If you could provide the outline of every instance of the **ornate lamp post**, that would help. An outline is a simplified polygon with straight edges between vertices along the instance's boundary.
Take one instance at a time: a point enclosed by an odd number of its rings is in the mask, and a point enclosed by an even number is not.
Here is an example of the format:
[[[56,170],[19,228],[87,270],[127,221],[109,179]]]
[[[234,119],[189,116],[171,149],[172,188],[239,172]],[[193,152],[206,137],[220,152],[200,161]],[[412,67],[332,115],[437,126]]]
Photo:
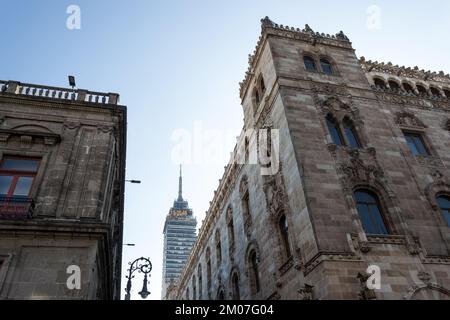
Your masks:
[[[135,276],[132,274],[136,271],[144,274],[143,287],[139,293],[143,299],[146,299],[150,293],[147,289],[147,275],[151,272],[152,268],[152,264],[148,258],[141,257],[137,259],[131,263],[129,263],[130,267],[127,271],[130,273],[125,277],[128,279],[127,284],[125,291],[126,291],[125,300],[130,300],[131,285],[131,281]]]

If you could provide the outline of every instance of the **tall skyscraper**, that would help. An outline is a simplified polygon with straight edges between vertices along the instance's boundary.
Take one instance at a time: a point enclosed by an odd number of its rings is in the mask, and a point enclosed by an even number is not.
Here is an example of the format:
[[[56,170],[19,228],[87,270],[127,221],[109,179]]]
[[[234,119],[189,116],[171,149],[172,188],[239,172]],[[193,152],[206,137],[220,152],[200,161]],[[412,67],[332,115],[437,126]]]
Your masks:
[[[161,298],[166,300],[167,290],[170,284],[177,281],[184,267],[191,250],[197,238],[196,233],[196,229],[197,221],[193,215],[193,211],[189,207],[188,202],[183,199],[182,194],[182,174],[180,165],[179,188],[178,197],[174,202],[167,215],[164,227],[163,275],[162,292]]]

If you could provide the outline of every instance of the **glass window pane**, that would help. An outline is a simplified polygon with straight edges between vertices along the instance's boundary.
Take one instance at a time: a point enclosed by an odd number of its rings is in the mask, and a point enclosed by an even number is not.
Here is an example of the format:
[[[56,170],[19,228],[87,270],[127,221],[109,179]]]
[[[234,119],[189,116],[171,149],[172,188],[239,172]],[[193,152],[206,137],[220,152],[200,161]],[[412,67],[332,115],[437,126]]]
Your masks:
[[[443,211],[443,215],[444,219],[449,227],[450,227],[450,210],[445,210],[447,211]]]
[[[309,57],[304,57],[304,62],[305,66],[308,71],[316,71],[316,67],[315,63],[313,59]]]
[[[358,191],[360,192],[355,192],[355,198],[358,203],[369,203],[376,204],[376,200],[373,196],[366,192]]]
[[[329,119],[327,119],[327,123],[330,134],[334,143],[338,145],[343,145],[343,142],[337,126],[336,123]]]
[[[388,233],[383,220],[381,214],[377,205],[370,205],[369,208],[373,230],[373,234],[386,234]]]
[[[371,225],[368,208],[367,205],[363,204],[357,204],[357,208],[361,221],[364,230],[368,233],[372,233],[371,230]]]
[[[39,160],[22,159],[6,158],[2,163],[1,169],[6,170],[23,171],[32,172],[36,172],[38,168],[39,164]]]
[[[0,195],[7,195],[11,186],[13,179],[13,177],[11,176],[0,176]]]
[[[450,198],[449,198],[442,196],[440,197],[438,197],[437,200],[439,207],[443,210],[450,210]]]
[[[426,156],[428,155],[428,152],[425,147],[423,141],[420,136],[415,136],[414,139],[416,147],[418,151],[421,155]]]
[[[409,148],[413,155],[416,156],[420,154],[415,144],[414,138],[409,135],[406,135],[405,137]]]
[[[349,143],[351,147],[356,148],[360,148],[360,144],[355,134],[354,129],[354,128],[350,126],[346,126],[345,129],[346,136]]]
[[[326,60],[322,59],[323,60],[320,60],[322,71],[327,74],[332,74],[333,72],[331,64]]]
[[[17,182],[16,186],[13,193],[14,196],[28,196],[33,182],[34,177],[20,177]]]

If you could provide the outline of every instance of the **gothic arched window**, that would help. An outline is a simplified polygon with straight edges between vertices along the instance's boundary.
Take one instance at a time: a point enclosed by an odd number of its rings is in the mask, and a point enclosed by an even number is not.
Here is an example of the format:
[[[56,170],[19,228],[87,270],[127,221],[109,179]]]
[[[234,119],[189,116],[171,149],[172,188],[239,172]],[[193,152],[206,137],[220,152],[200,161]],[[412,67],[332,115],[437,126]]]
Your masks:
[[[353,148],[357,148],[355,149],[361,148],[361,144],[358,138],[355,127],[353,123],[349,118],[345,118],[343,122],[345,134],[347,139],[348,144]]]
[[[306,70],[314,72],[318,71],[317,70],[315,62],[313,58],[309,56],[304,56],[304,62]]]
[[[408,92],[414,92],[414,91],[413,87],[409,84],[405,82],[402,84],[405,91]]]
[[[222,288],[220,288],[217,295],[217,300],[225,300],[225,297],[224,292]]]
[[[283,244],[284,250],[285,253],[287,258],[291,257],[291,250],[289,238],[288,229],[288,223],[285,215],[284,214],[280,217],[279,222],[279,229]]]
[[[232,288],[233,300],[240,300],[240,296],[239,281],[239,277],[237,273],[234,273],[232,276]]]
[[[252,250],[249,255],[249,265],[250,269],[249,271],[250,277],[250,281],[251,291],[254,295],[260,291],[260,281],[259,276],[258,263],[257,254],[255,250]]]
[[[383,218],[381,208],[378,197],[374,193],[367,190],[357,190],[354,194],[359,215],[364,229],[367,234],[371,234],[386,235],[389,233]]]
[[[211,280],[212,276],[211,265],[210,254],[210,250],[208,246],[206,253],[206,257],[207,273],[207,285],[208,295],[212,294],[211,293]]]
[[[234,251],[235,245],[235,235],[233,219],[233,212],[231,208],[231,207],[227,209],[227,226],[228,234],[229,250],[229,254],[231,258],[232,256]]]
[[[391,89],[397,91],[401,90],[400,89],[400,86],[396,81],[392,80],[391,80],[388,82]]]
[[[322,58],[321,60],[320,58],[320,62],[321,68],[323,73],[331,75],[332,73],[333,75],[333,68],[331,63],[326,59]]]
[[[334,144],[339,145],[343,145],[345,144],[340,130],[339,125],[335,118],[330,114],[329,114],[326,119],[327,125],[332,139]]]
[[[443,91],[444,93],[448,100],[449,98],[450,100],[450,90],[448,89],[444,89]]]
[[[386,84],[384,80],[379,78],[374,78],[374,83],[376,87],[381,87],[379,88],[385,89],[387,88]]]
[[[216,256],[217,268],[219,269],[221,265],[222,259],[222,250],[220,237],[220,233],[217,229],[215,236],[216,246]]]
[[[438,88],[434,87],[430,87],[430,92],[431,92],[433,96],[440,97],[442,96],[440,90]]]
[[[201,264],[199,264],[198,269],[198,281],[199,295],[199,299],[202,299],[202,269]]]
[[[446,196],[440,196],[436,199],[441,211],[443,215],[443,217],[449,227],[450,227],[450,198]]]
[[[428,94],[427,90],[424,86],[417,84],[416,87],[419,93],[423,95],[427,95]]]
[[[192,279],[193,295],[193,300],[196,300],[197,299],[196,284],[196,279],[195,274]]]

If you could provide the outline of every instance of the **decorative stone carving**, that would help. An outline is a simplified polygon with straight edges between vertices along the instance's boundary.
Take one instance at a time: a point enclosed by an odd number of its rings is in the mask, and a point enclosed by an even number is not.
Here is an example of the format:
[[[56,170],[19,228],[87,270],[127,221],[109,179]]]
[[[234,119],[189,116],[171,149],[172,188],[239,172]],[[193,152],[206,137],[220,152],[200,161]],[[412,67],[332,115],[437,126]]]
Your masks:
[[[403,111],[405,112],[400,112],[396,113],[395,118],[395,123],[400,126],[405,127],[426,128],[426,127],[421,120],[420,120],[411,113],[407,112]]]
[[[265,176],[265,180],[263,189],[265,194],[266,203],[267,205],[268,211],[272,218],[276,218],[280,213],[285,211],[286,208],[287,198],[284,186],[283,176],[280,170],[276,175]]]
[[[350,163],[346,163],[339,166],[337,171],[341,176],[341,180],[343,183],[345,188],[350,188],[359,183],[364,182],[368,184],[374,184],[375,181],[384,182],[384,173],[382,169],[377,165],[372,164],[366,165],[359,157],[356,152],[351,159]]]
[[[431,279],[431,275],[427,272],[423,271],[419,271],[421,272],[418,272],[418,278],[423,282],[426,284],[429,284]]]
[[[450,195],[450,183],[449,183],[447,178],[442,172],[438,170],[434,170],[432,174],[431,175],[433,179],[433,183],[432,181],[425,189],[425,194],[429,202],[434,210],[439,210],[439,206],[436,202],[436,195],[441,192],[449,193]]]
[[[361,288],[359,295],[360,299],[363,300],[372,300],[376,299],[376,296],[374,290],[367,287],[367,280],[368,280],[370,276],[368,274],[358,273],[357,277],[360,282]]]
[[[304,286],[299,289],[298,292],[300,296],[300,300],[312,300],[313,298],[313,288],[315,287],[306,283],[305,282]]]

